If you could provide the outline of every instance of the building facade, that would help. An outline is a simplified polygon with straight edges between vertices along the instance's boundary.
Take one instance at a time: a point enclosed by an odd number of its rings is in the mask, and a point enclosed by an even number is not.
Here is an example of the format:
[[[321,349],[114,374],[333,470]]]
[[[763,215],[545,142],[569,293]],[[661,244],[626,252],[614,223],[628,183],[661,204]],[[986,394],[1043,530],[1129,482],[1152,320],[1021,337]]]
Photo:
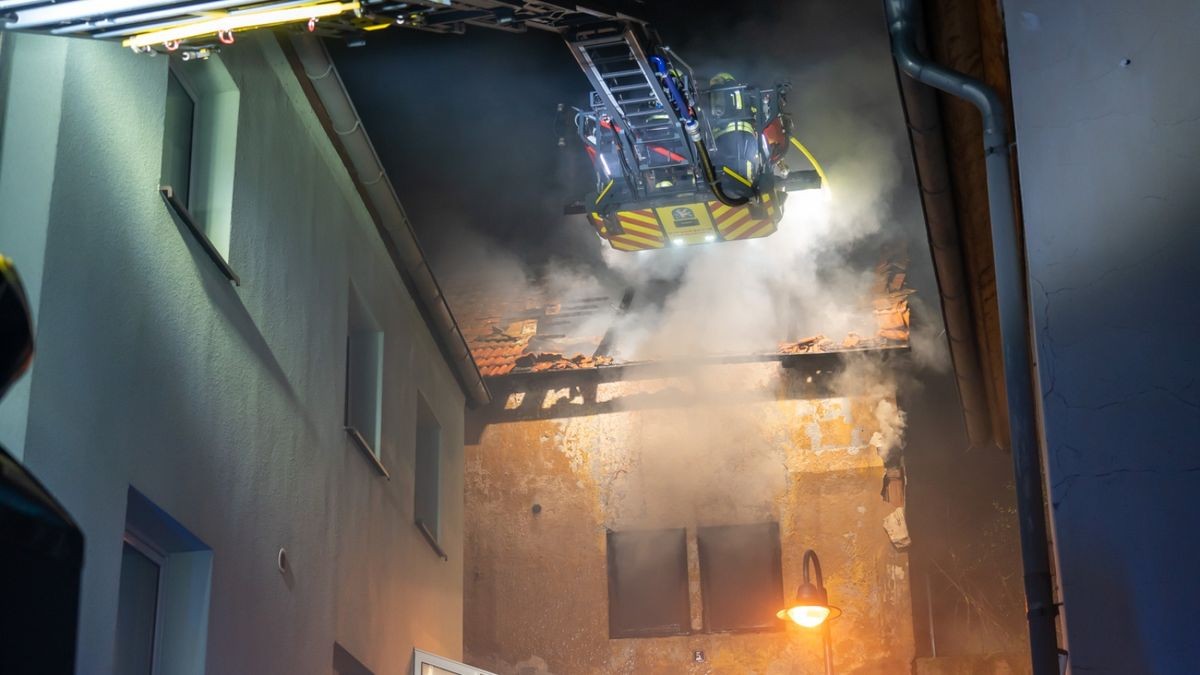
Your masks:
[[[462,645],[463,390],[431,329],[278,41],[266,34],[239,37],[238,45],[202,63],[135,54],[114,43],[8,34],[1,38],[0,251],[15,260],[35,309],[37,350],[33,368],[0,407],[0,442],[27,465],[76,519],[86,537],[77,658],[78,673],[331,673],[409,673],[415,648],[457,659]]]
[[[886,470],[877,445],[895,408],[895,389],[881,369],[863,363],[847,379],[768,363],[709,366],[674,374],[637,376],[589,386],[587,371],[568,373],[547,389],[537,378],[517,384],[489,410],[471,411],[466,452],[466,552],[465,647],[469,661],[502,674],[824,673],[821,631],[801,628],[774,616],[794,598],[806,548],[818,553],[831,603],[845,612],[830,625],[837,672],[908,673],[914,653],[908,558],[885,527],[902,513],[903,491],[899,480],[880,490]],[[678,536],[680,554],[664,561],[655,538]],[[663,625],[663,604],[678,605],[681,620]],[[660,592],[678,579],[687,588],[674,596]]]
[[[676,358],[639,360],[620,348],[622,326],[613,315],[643,311],[629,291],[618,303],[595,289],[565,292],[554,282],[491,278],[450,287],[469,345],[493,395],[492,403],[468,410],[466,428],[464,649],[467,661],[502,675],[824,673],[822,632],[797,626],[776,616],[795,598],[809,548],[818,555],[830,603],[844,612],[829,624],[837,672],[894,673],[911,671],[915,647],[905,504],[904,451],[906,416],[897,403],[908,355],[911,317],[904,257],[887,254],[874,271],[858,330],[832,339],[822,334],[777,344],[777,351],[735,355],[680,352]]]
[[[1178,673],[1196,671],[1200,650],[1193,627],[1200,621],[1199,547],[1177,527],[1197,517],[1193,486],[1199,467],[1195,448],[1200,422],[1199,363],[1189,341],[1176,337],[1200,335],[1200,299],[1188,285],[1200,248],[1197,156],[1200,152],[1200,91],[1176,86],[1180,78],[1190,76],[1200,55],[1200,6],[1184,0],[1155,3],[1130,14],[1117,2],[1011,0],[1004,3],[1021,186],[1049,502],[1064,617],[1063,643],[1074,671]]]

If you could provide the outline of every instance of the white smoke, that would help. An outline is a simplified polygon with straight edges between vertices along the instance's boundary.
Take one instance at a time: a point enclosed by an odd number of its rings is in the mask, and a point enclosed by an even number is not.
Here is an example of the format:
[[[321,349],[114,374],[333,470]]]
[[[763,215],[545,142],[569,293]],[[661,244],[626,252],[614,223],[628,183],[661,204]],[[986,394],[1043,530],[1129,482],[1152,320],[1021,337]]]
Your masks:
[[[868,399],[877,430],[872,433],[868,443],[878,454],[886,465],[899,458],[898,453],[903,450],[905,442],[906,413],[897,406],[896,398],[901,370],[877,359],[861,356],[850,356],[845,359],[843,368],[836,374],[830,388],[841,395],[862,397]]]
[[[905,232],[921,224],[902,220],[920,212],[911,208],[915,193],[896,200],[906,175],[907,142],[883,25],[852,18],[859,33],[853,40],[841,40],[818,27],[847,25],[843,7],[784,5],[779,25],[742,24],[722,40],[738,45],[737,33],[763,46],[739,56],[745,63],[723,58],[696,62],[698,69],[727,70],[762,86],[789,80],[794,85],[788,98],[796,135],[815,154],[829,176],[828,190],[789,193],[777,233],[762,239],[630,253],[616,251],[596,239],[582,217],[563,218],[562,227],[582,234],[563,239],[603,249],[603,265],[554,262],[507,276],[517,287],[533,281],[558,297],[579,296],[582,288],[610,294],[614,306],[626,288],[634,291],[633,309],[615,320],[613,353],[620,361],[679,360],[705,355],[773,353],[781,342],[821,335],[839,341],[851,332],[873,337],[877,328],[871,303],[876,265],[888,239],[906,239]],[[503,242],[472,244],[470,236],[456,234],[449,262],[441,260],[436,268],[476,275],[489,265],[518,270],[525,255],[505,256]],[[832,52],[799,54],[777,42],[760,40],[786,23],[793,37],[816,49],[836,47]],[[712,54],[713,45],[703,39],[694,45],[681,45],[681,53]],[[614,321],[613,315],[602,315],[586,327],[602,335]],[[811,168],[795,149],[787,160],[796,169]],[[571,260],[587,260],[589,256],[567,251]]]
[[[874,432],[871,437],[869,443],[887,464],[892,458],[893,453],[902,450],[904,446],[905,414],[898,408],[893,399],[885,398],[879,400],[874,409],[874,415],[879,426],[879,431]]]

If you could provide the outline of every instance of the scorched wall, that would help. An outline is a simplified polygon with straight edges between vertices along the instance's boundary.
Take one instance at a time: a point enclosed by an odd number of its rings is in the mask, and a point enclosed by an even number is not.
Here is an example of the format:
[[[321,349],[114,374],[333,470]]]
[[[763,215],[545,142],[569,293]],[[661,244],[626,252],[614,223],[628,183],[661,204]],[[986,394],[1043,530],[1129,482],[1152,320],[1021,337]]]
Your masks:
[[[708,368],[688,376],[552,389],[524,386],[505,396],[501,384],[491,384],[497,395],[493,409],[473,412],[466,445],[465,654],[470,663],[507,675],[614,673],[822,673],[820,635],[791,625],[773,633],[705,634],[695,539],[696,526],[779,521],[785,595],[790,597],[799,583],[803,550],[813,547],[821,557],[832,603],[846,611],[833,625],[834,647],[839,673],[907,673],[913,650],[907,555],[895,551],[881,523],[897,506],[880,499],[883,462],[870,441],[880,428],[879,411],[894,402],[894,388],[867,375],[829,380],[766,363]],[[688,527],[691,634],[664,638],[608,639],[606,529],[619,530]],[[836,381],[852,382],[853,393],[846,392]],[[705,662],[693,661],[695,650],[704,651]]]

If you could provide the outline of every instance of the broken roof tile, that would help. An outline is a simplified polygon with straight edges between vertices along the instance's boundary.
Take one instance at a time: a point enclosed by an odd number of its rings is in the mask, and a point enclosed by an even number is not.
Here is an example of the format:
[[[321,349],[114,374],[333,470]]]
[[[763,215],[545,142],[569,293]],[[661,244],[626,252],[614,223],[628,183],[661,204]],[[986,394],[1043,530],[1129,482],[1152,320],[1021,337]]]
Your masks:
[[[447,296],[481,374],[485,377],[496,377],[512,373],[592,369],[613,364],[613,357],[594,355],[602,342],[602,336],[581,334],[581,328],[606,325],[604,321],[595,321],[603,312],[613,312],[620,299],[596,295],[572,300],[550,297],[548,289],[530,283],[516,289],[499,287],[493,283],[447,288]],[[794,341],[779,342],[776,355],[784,355],[889,349],[908,345],[911,316],[908,297],[915,291],[907,286],[908,258],[901,252],[889,252],[875,270],[875,280],[863,305],[868,315],[873,312],[875,323],[873,335],[863,328],[840,336],[815,335]]]

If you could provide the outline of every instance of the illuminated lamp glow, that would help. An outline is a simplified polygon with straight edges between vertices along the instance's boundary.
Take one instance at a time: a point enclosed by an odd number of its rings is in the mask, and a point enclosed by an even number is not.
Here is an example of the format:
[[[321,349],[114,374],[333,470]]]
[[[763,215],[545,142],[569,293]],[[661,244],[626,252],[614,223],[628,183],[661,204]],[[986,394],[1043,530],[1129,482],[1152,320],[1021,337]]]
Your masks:
[[[829,604],[827,592],[824,585],[819,561],[815,552],[810,549],[805,551],[802,566],[803,578],[797,589],[795,598],[791,605],[777,612],[776,616],[781,619],[788,619],[800,626],[807,628],[815,628],[824,624],[826,620],[840,616],[841,610]],[[810,579],[810,564],[815,573],[815,584]]]
[[[706,242],[711,242],[715,241],[715,235],[711,234],[707,234],[704,238]]]
[[[678,246],[683,246],[685,242],[684,241],[683,239],[677,238],[672,240],[673,245]]]
[[[818,626],[824,622],[829,616],[831,612],[829,606],[811,605],[797,605],[780,612],[776,616],[784,615],[798,625],[808,628],[813,628]]]
[[[136,35],[123,41],[122,46],[126,47],[143,48],[166,43],[238,30],[283,24],[336,15],[359,10],[360,6],[359,1],[351,2],[332,2],[257,12],[248,12],[191,22],[159,30]]]

